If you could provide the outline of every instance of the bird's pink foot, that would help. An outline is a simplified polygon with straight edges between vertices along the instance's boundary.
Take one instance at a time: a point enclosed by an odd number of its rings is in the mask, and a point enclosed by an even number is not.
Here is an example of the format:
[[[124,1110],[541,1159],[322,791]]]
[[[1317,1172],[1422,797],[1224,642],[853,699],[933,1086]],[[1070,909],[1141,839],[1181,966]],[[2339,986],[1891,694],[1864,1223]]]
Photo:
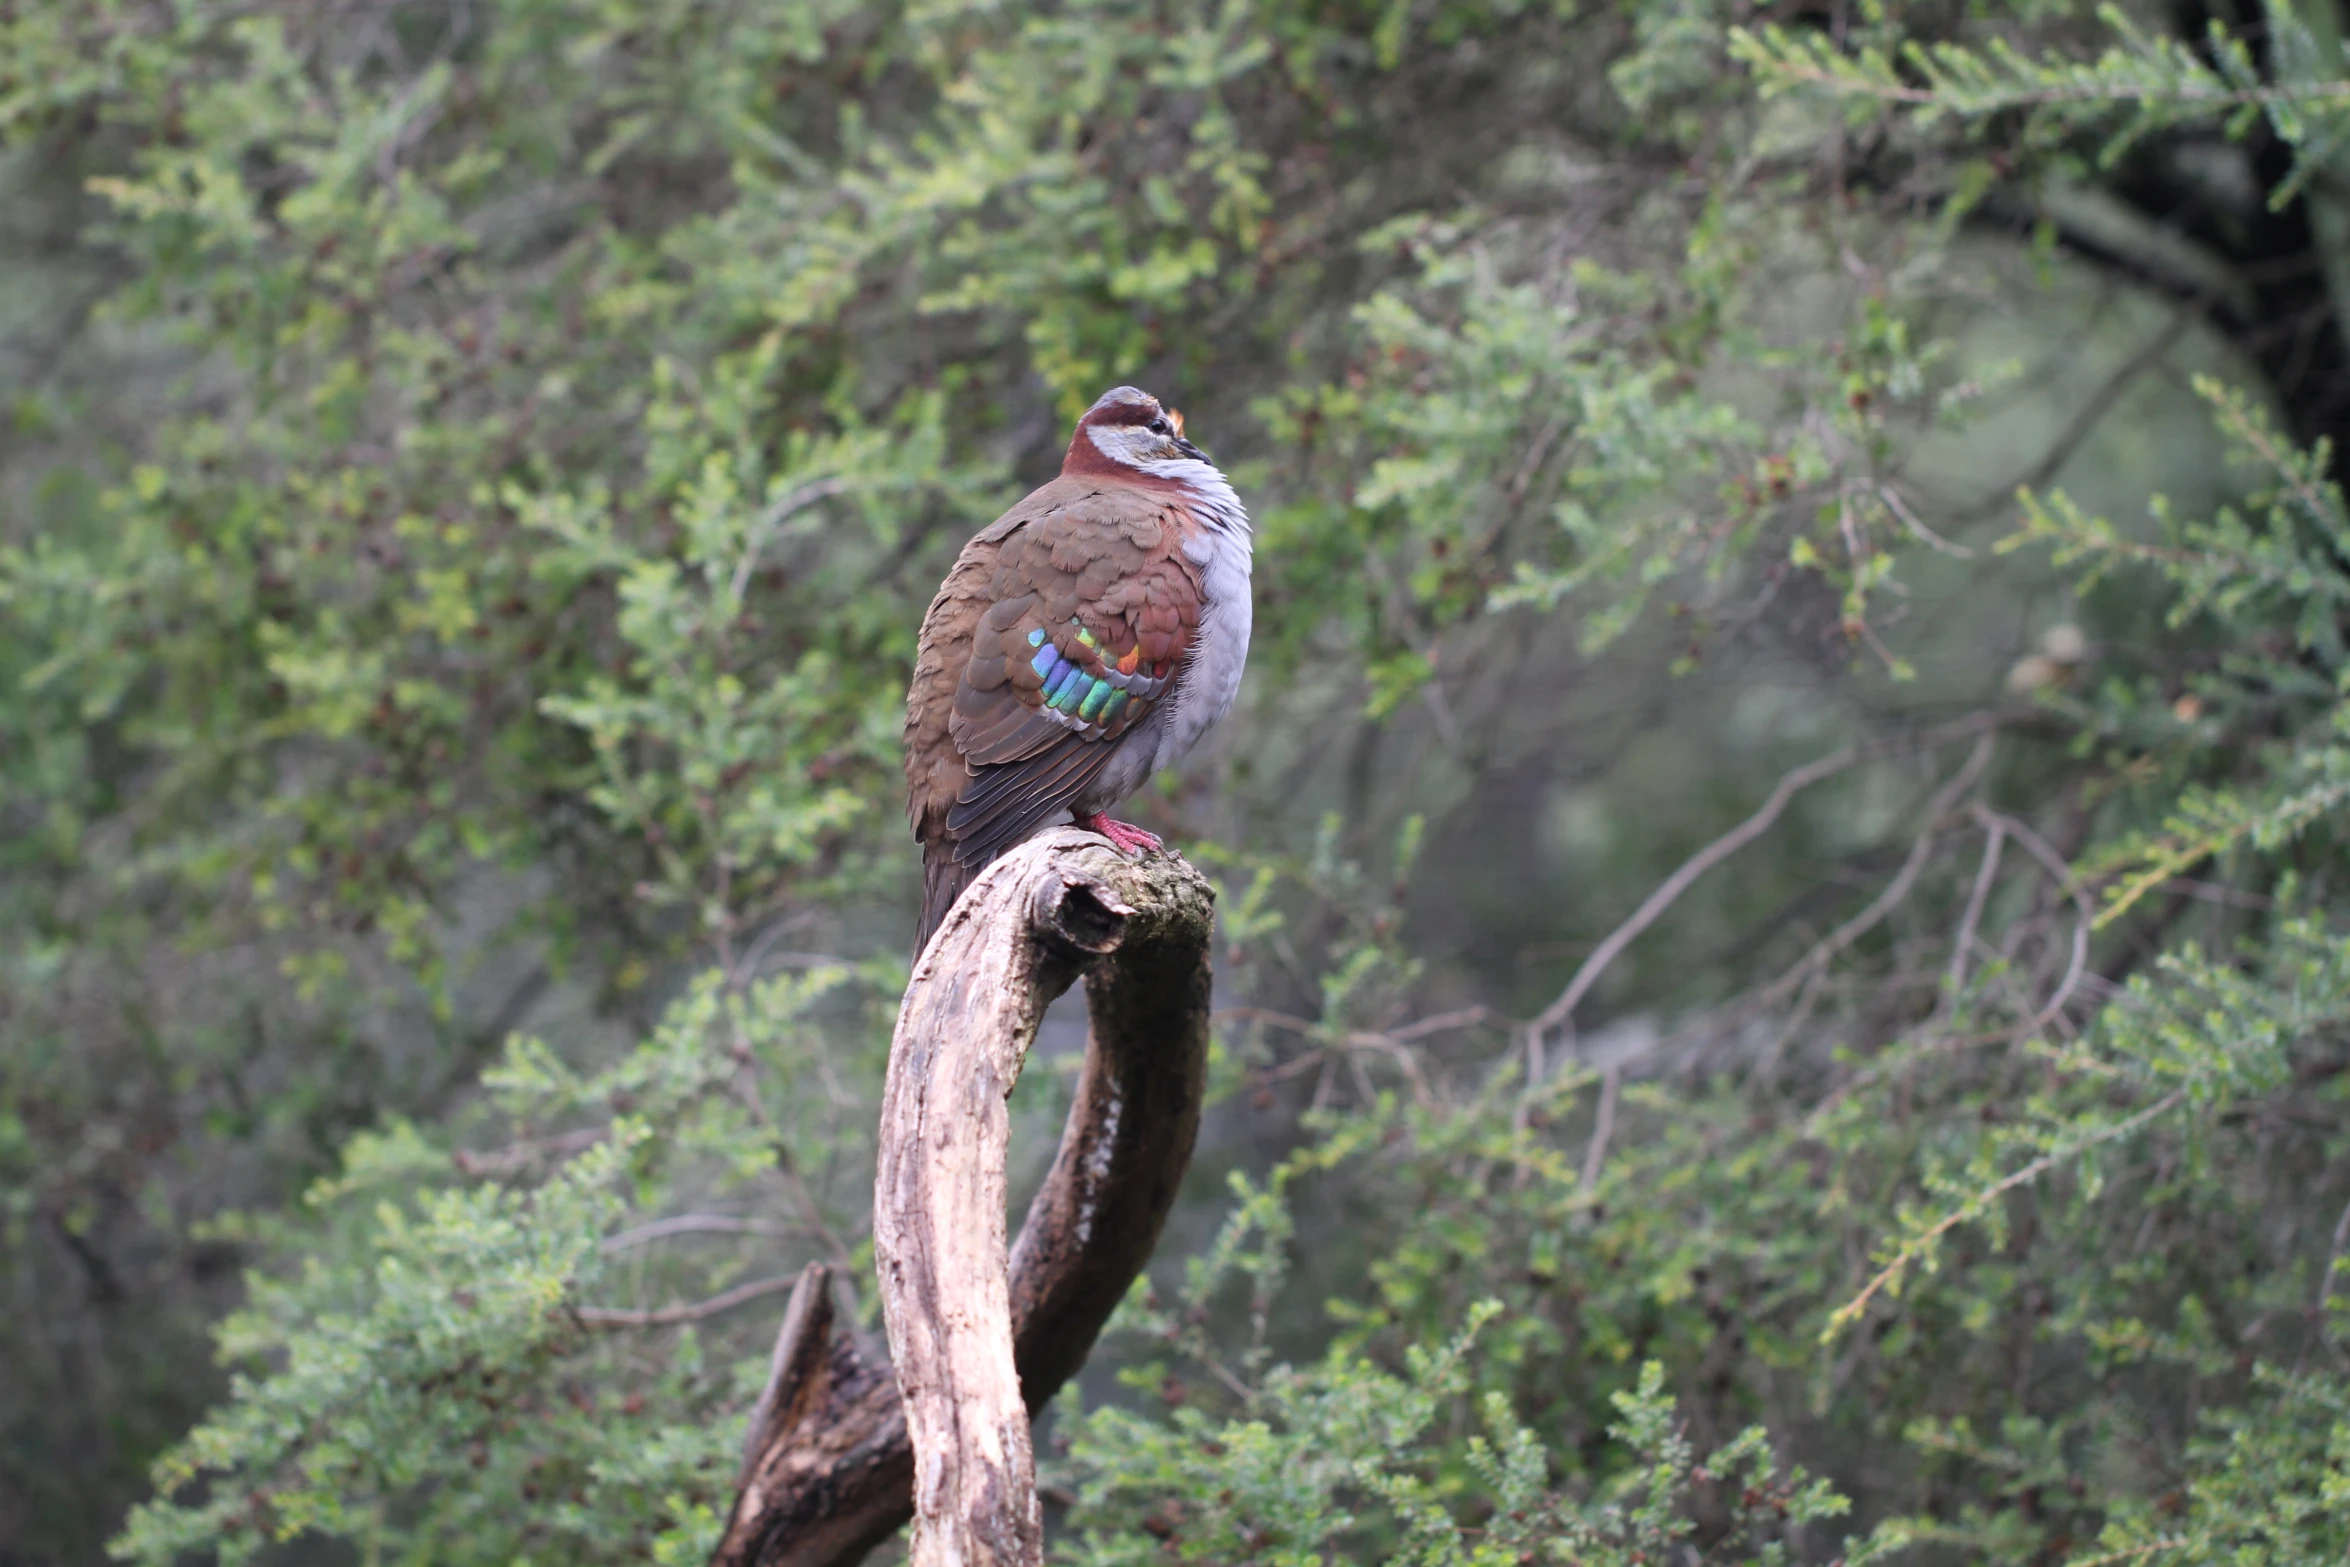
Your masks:
[[[1113,819],[1102,812],[1077,818],[1074,824],[1108,838],[1124,856],[1140,850],[1158,851],[1163,847],[1161,839],[1148,831]]]

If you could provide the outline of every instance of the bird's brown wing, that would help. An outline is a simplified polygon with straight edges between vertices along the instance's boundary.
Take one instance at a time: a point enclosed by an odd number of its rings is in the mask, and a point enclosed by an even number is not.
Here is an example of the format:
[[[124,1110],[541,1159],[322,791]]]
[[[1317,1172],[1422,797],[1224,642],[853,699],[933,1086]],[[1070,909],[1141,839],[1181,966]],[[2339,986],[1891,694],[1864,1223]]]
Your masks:
[[[1198,571],[1182,553],[1182,513],[1148,490],[1101,488],[1072,498],[1006,535],[998,551],[988,602],[977,619],[969,658],[956,690],[949,731],[970,773],[948,813],[947,827],[961,861],[983,865],[1069,805],[1164,696],[1200,627],[1201,589]]]
[[[1043,486],[969,543],[925,617],[906,721],[908,818],[926,847],[924,941],[977,869],[1068,806],[1163,697],[1197,632],[1201,613],[1199,573],[1182,554],[1182,517],[1164,496],[1136,487],[1066,477]]]

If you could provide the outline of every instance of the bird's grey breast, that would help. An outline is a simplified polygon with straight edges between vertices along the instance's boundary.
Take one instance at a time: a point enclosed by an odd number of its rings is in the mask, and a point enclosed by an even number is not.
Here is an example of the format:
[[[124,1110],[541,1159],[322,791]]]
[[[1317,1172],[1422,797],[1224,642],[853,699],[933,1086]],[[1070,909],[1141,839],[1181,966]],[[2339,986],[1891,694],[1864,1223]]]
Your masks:
[[[1229,517],[1211,513],[1184,546],[1186,557],[1201,571],[1202,605],[1199,633],[1172,695],[1172,709],[1161,732],[1154,768],[1170,767],[1229,712],[1237,693],[1246,660],[1252,627],[1251,542],[1247,519],[1234,500]]]

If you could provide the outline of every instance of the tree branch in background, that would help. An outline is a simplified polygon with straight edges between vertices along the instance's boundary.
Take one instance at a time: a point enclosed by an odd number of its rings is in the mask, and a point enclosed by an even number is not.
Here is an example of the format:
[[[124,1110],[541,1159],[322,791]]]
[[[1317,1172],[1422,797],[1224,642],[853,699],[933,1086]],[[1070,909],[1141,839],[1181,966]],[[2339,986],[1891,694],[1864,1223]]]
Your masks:
[[[786,1276],[747,1281],[701,1301],[650,1309],[626,1309],[586,1306],[574,1308],[574,1315],[584,1326],[618,1328],[671,1326],[703,1320],[764,1296],[797,1287],[794,1278]]]
[[[740,1491],[712,1567],[848,1567],[915,1513],[921,1454],[915,1561],[1037,1561],[1041,1549],[1027,1421],[1081,1365],[1101,1327],[1149,1256],[1189,1160],[1205,1090],[1212,890],[1196,870],[1172,856],[1128,863],[1090,833],[1064,828],[1031,841],[992,866],[968,891],[918,964],[901,1010],[883,1111],[875,1218],[876,1247],[899,1375],[839,1327],[822,1263],[802,1275],[779,1335],[768,1388],[753,1415]],[[1006,1261],[1003,1233],[1005,1102],[1047,1004],[1083,972],[1092,1024],[1084,1067],[1055,1162]]]
[[[1987,823],[1985,847],[1968,898],[1946,971],[1944,1012],[1954,1008],[1964,988],[1969,958],[2001,859],[2005,838],[2004,822],[1994,819]]]
[[[1526,1025],[1531,1049],[1538,1052],[1546,1034],[1571,1026],[1573,1012],[1614,960],[1702,876],[1769,829],[1800,791],[1857,764],[1910,747],[1935,745],[1966,736],[1987,736],[2003,722],[1997,713],[1983,712],[1919,733],[1851,747],[1785,773],[1763,803],[1752,814],[1690,857],[1587,957],[1560,996]]]
[[[1985,729],[1959,770],[1937,791],[1924,810],[1921,828],[1897,874],[1868,906],[1811,947],[1795,965],[1759,993],[1755,1005],[1766,1009],[1784,1000],[1813,974],[1821,971],[1837,955],[1875,927],[1907,898],[1928,858],[1943,818],[1951,811],[1960,797],[1973,786],[1990,760],[1996,732]]]
[[[2054,1021],[2071,999],[2087,967],[2089,934],[2095,923],[2095,910],[2088,894],[2061,855],[2025,823],[1978,805],[1975,813],[1987,828],[1997,828],[2020,843],[2072,901],[2078,916],[2071,935],[2066,971],[2049,999],[2023,1027],[2022,1035],[2034,1034]]]
[[[2041,490],[2050,484],[2140,378],[2159,364],[2200,318],[2206,301],[2192,298],[2181,301],[2164,327],[2112,371],[2035,461],[2006,482],[1987,490],[1981,499],[1962,514],[1964,521],[1978,521],[2010,510],[2020,489]]]
[[[1975,1218],[2001,1196],[2032,1181],[2094,1147],[2126,1137],[2185,1102],[2185,1090],[2177,1090],[2118,1122],[2097,1127],[2065,1140],[1972,1196],[1891,1250],[1887,1260],[1854,1297],[1835,1310],[1821,1334],[1821,1343],[1829,1343],[1864,1314],[1873,1298],[1889,1286],[1897,1284],[1911,1266],[1931,1254],[1931,1250],[1948,1232]]]

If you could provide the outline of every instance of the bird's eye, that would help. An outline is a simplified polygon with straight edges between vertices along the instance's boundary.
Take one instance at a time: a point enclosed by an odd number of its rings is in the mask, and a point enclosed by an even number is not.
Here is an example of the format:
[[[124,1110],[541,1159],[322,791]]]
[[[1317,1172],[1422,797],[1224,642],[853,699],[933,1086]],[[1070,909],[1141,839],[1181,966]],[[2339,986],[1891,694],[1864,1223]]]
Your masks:
[[[1170,427],[1167,421],[1163,418],[1154,418],[1147,427],[1155,433],[1165,434],[1169,433]]]

